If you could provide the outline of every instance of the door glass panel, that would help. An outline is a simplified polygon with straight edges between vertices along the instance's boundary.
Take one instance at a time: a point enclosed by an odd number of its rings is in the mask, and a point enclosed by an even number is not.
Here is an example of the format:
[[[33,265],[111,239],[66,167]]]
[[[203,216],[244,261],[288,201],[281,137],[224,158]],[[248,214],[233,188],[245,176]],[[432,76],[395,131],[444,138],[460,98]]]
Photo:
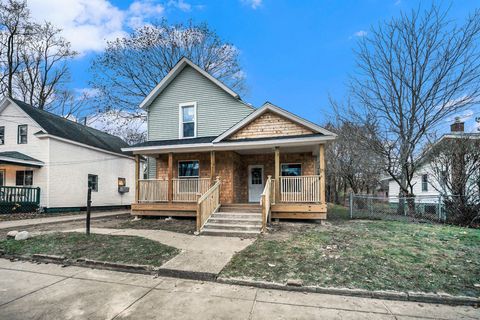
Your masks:
[[[251,171],[251,184],[254,185],[263,184],[262,177],[262,169],[260,168],[252,168]]]

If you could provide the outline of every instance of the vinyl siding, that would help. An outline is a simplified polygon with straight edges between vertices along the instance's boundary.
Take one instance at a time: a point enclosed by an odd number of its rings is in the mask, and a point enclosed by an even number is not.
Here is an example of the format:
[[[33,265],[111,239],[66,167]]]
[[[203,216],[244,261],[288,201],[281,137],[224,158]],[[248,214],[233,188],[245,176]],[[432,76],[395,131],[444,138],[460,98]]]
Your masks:
[[[148,179],[155,179],[157,175],[156,172],[156,166],[157,166],[155,157],[147,157],[147,175]]]
[[[186,66],[178,75],[158,97],[153,102],[150,106],[148,112],[148,140],[158,140],[179,139],[179,103],[197,102],[197,137],[219,135],[247,116],[254,111],[253,109],[233,97],[224,91],[191,67]]]
[[[0,115],[0,126],[5,126],[5,143],[0,146],[0,152],[9,151],[16,151],[24,154],[46,163],[49,161],[49,141],[37,138],[34,134],[42,129],[22,110],[14,104],[8,104]],[[41,199],[40,197],[41,206],[47,206],[49,201],[48,196],[48,165],[41,168],[32,168],[20,166],[8,165],[4,165],[0,164],[0,168],[6,171],[6,179],[5,184],[8,186],[15,186],[16,171],[25,170],[33,170],[33,187],[41,187]],[[27,144],[18,144],[17,139],[18,125],[28,125],[27,134]]]
[[[0,114],[0,126],[5,126],[5,144],[0,146],[0,151],[17,151],[44,162],[44,166],[40,168],[29,168],[21,166],[7,165],[0,164],[0,169],[6,170],[6,185],[10,186],[15,185],[15,171],[20,170],[33,170],[33,186],[41,188],[40,206],[45,207],[81,207],[86,206],[87,188],[87,178],[89,173],[99,175],[99,191],[92,193],[92,206],[129,205],[134,201],[135,189],[135,160],[100,151],[51,138],[38,138],[33,134],[42,130],[22,109],[10,103]],[[19,124],[28,124],[28,144],[17,144],[17,128]],[[120,176],[126,179],[127,186],[130,187],[130,192],[122,195],[118,193],[117,180]]]

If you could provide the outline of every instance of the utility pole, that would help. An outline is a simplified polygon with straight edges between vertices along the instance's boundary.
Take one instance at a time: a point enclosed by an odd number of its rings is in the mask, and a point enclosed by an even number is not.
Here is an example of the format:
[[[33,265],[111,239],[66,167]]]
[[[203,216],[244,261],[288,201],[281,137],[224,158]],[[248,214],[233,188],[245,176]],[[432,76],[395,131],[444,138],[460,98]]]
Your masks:
[[[86,220],[86,234],[89,235],[90,235],[90,229],[91,211],[91,189],[89,186],[87,194],[87,201]]]

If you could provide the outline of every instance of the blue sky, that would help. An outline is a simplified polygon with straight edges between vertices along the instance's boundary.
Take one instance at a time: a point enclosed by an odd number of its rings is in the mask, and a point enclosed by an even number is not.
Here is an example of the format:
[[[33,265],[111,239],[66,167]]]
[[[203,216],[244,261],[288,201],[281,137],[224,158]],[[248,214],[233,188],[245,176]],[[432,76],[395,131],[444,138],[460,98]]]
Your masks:
[[[359,35],[367,34],[371,25],[399,14],[401,10],[409,10],[418,6],[420,1],[406,0],[325,0],[321,1],[235,0],[223,1],[201,0],[134,0],[130,1],[122,0],[52,0],[46,2],[56,6],[57,10],[49,10],[44,1],[31,0],[33,16],[51,20],[66,29],[67,36],[83,54],[71,63],[74,88],[87,88],[89,76],[88,68],[93,57],[102,51],[104,39],[112,38],[129,30],[133,20],[137,24],[164,17],[173,23],[192,19],[196,22],[206,21],[221,37],[237,46],[241,52],[241,62],[247,77],[248,94],[242,96],[244,100],[258,106],[267,100],[318,123],[324,123],[330,117],[329,95],[341,100],[346,94],[348,76],[355,68],[353,50]],[[445,5],[451,5],[450,18],[462,20],[479,5],[479,0],[463,0],[451,2],[441,1]],[[83,21],[89,21],[89,29],[81,29]],[[478,116],[480,108],[475,108],[469,113]],[[473,121],[469,120],[468,128],[473,128]],[[65,6],[65,11],[59,10],[57,6]],[[428,5],[428,1],[422,1],[422,5]]]

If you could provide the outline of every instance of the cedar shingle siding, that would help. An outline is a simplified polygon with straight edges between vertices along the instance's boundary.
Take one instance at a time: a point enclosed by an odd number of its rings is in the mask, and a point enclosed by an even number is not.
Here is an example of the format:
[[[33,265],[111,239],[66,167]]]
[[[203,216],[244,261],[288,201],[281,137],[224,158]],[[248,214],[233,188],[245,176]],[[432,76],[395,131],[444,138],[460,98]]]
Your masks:
[[[234,140],[250,138],[265,138],[269,137],[292,136],[305,135],[314,134],[311,130],[271,112],[266,112],[238,131],[228,138]]]

